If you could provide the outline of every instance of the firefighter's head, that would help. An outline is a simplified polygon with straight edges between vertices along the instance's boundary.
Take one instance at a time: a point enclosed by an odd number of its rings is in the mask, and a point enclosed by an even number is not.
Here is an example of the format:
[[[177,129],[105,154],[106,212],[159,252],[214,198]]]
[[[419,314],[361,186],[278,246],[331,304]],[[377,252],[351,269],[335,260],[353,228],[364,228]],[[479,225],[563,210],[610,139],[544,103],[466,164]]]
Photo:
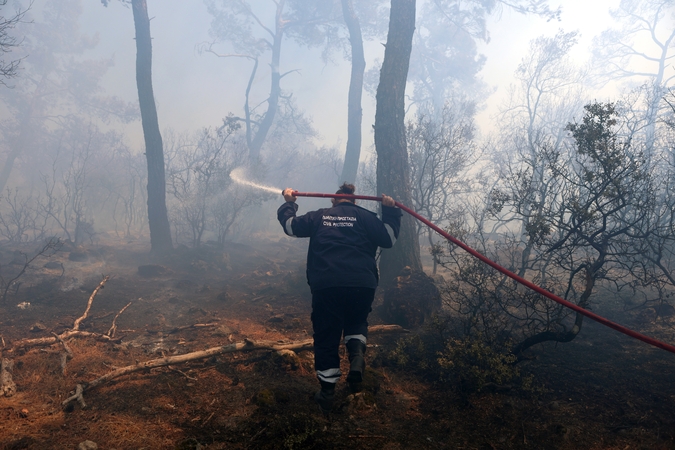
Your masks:
[[[336,194],[350,194],[350,195],[355,193],[355,185],[344,182],[339,188],[336,192]],[[339,203],[344,202],[348,202],[355,203],[355,199],[333,198],[331,200],[333,205],[337,205]]]

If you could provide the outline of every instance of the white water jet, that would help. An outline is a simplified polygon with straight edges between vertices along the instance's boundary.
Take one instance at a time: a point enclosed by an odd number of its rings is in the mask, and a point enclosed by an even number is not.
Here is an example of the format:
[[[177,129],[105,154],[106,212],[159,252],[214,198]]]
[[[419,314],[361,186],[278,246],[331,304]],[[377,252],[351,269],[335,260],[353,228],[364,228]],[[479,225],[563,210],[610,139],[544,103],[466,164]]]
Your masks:
[[[231,171],[230,178],[234,181],[240,184],[259,189],[273,193],[277,194],[281,194],[282,189],[277,188],[259,184],[245,179],[245,174],[244,176],[245,168],[243,167],[239,167]]]

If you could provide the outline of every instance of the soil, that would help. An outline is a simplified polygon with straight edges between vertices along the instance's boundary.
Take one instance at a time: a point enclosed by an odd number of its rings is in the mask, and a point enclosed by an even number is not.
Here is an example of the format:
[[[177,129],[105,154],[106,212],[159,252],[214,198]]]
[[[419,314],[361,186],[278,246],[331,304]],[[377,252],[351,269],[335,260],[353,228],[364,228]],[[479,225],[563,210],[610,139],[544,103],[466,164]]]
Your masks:
[[[177,355],[250,339],[284,342],[302,341],[311,337],[311,298],[304,277],[306,242],[285,238],[275,241],[262,239],[253,244],[206,245],[197,250],[180,247],[168,258],[151,260],[147,242],[111,240],[78,248],[64,248],[50,257],[38,257],[0,303],[0,334],[4,358],[12,360],[16,395],[0,398],[0,449],[73,449],[96,445],[101,449],[549,449],[675,449],[675,356],[588,321],[577,339],[568,344],[536,346],[521,368],[534,376],[534,389],[497,389],[468,394],[452,383],[433,382],[424,374],[409,372],[386,362],[401,335],[371,335],[367,357],[370,364],[361,392],[351,393],[342,381],[338,386],[334,411],[325,417],[311,399],[317,387],[311,351],[299,351],[297,357],[268,350],[229,353],[183,364],[124,375],[84,393],[86,408],[76,403],[63,410],[61,403],[73,393],[77,383],[89,382],[117,368],[165,356]],[[110,276],[79,329],[106,335],[116,314],[131,301],[131,306],[119,316],[114,341],[105,343],[87,336],[68,339],[73,356],[61,370],[62,344],[21,349],[13,348],[19,340],[51,336],[72,328],[104,274]],[[674,342],[673,318],[642,309],[625,314],[617,302],[598,312],[654,336]],[[1,275],[7,281],[23,267],[16,250],[34,254],[35,247],[0,248]],[[375,309],[370,324],[383,323]],[[343,372],[349,364],[343,354]]]

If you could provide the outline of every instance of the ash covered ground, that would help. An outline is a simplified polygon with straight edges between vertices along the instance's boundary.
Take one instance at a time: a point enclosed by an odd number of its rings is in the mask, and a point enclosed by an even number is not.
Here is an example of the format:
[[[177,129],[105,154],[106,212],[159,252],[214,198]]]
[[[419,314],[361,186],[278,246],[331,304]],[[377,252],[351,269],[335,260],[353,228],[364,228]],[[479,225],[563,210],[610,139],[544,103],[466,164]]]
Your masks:
[[[196,249],[178,248],[169,258],[150,260],[147,242],[112,240],[78,248],[65,246],[53,255],[36,259],[0,305],[0,334],[3,339],[3,358],[13,364],[11,375],[17,391],[12,397],[0,397],[0,449],[74,448],[88,440],[105,449],[308,449],[312,448],[435,449],[675,449],[675,357],[588,321],[578,338],[567,344],[537,346],[528,353],[530,359],[521,363],[521,371],[531,377],[531,386],[489,386],[477,392],[468,391],[454,378],[443,379],[405,365],[396,356],[402,341],[427,332],[424,328],[370,336],[368,355],[369,369],[360,393],[351,393],[344,383],[339,384],[335,412],[326,418],[310,399],[317,387],[311,351],[281,352],[270,350],[239,351],[132,373],[116,378],[84,393],[85,407],[75,401],[64,409],[61,402],[72,395],[77,384],[87,383],[120,368],[155,359],[249,341],[285,343],[303,342],[311,338],[311,299],[304,275],[305,243],[285,238]],[[634,324],[656,334],[672,332],[672,316],[644,310],[627,313],[607,307],[602,313],[627,325]],[[79,330],[90,334],[66,339],[72,353],[62,367],[63,344],[15,347],[25,339],[47,339],[72,329],[104,275],[111,277],[94,298],[86,318],[80,321]],[[7,281],[23,267],[20,252],[32,254],[34,247],[2,249],[2,275]],[[370,321],[373,326],[384,323],[378,313],[378,298]],[[92,337],[109,334],[114,319],[117,329],[109,342]],[[131,305],[115,319],[129,301]]]

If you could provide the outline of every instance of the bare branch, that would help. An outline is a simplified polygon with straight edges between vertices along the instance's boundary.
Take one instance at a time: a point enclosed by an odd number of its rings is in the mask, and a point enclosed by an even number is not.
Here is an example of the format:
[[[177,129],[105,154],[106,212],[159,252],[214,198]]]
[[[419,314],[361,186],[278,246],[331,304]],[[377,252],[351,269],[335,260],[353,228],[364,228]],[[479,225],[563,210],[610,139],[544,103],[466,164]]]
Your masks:
[[[104,288],[105,283],[109,280],[110,276],[105,276],[99,284],[94,290],[90,296],[88,302],[86,309],[82,316],[75,320],[72,330],[75,331],[79,331],[79,327],[81,322],[86,318],[91,307],[94,299],[97,294],[100,290]]]
[[[112,324],[106,335],[110,337],[110,338],[114,338],[117,328],[116,321],[121,314],[133,303],[131,301],[119,311],[114,318],[112,322]]]

